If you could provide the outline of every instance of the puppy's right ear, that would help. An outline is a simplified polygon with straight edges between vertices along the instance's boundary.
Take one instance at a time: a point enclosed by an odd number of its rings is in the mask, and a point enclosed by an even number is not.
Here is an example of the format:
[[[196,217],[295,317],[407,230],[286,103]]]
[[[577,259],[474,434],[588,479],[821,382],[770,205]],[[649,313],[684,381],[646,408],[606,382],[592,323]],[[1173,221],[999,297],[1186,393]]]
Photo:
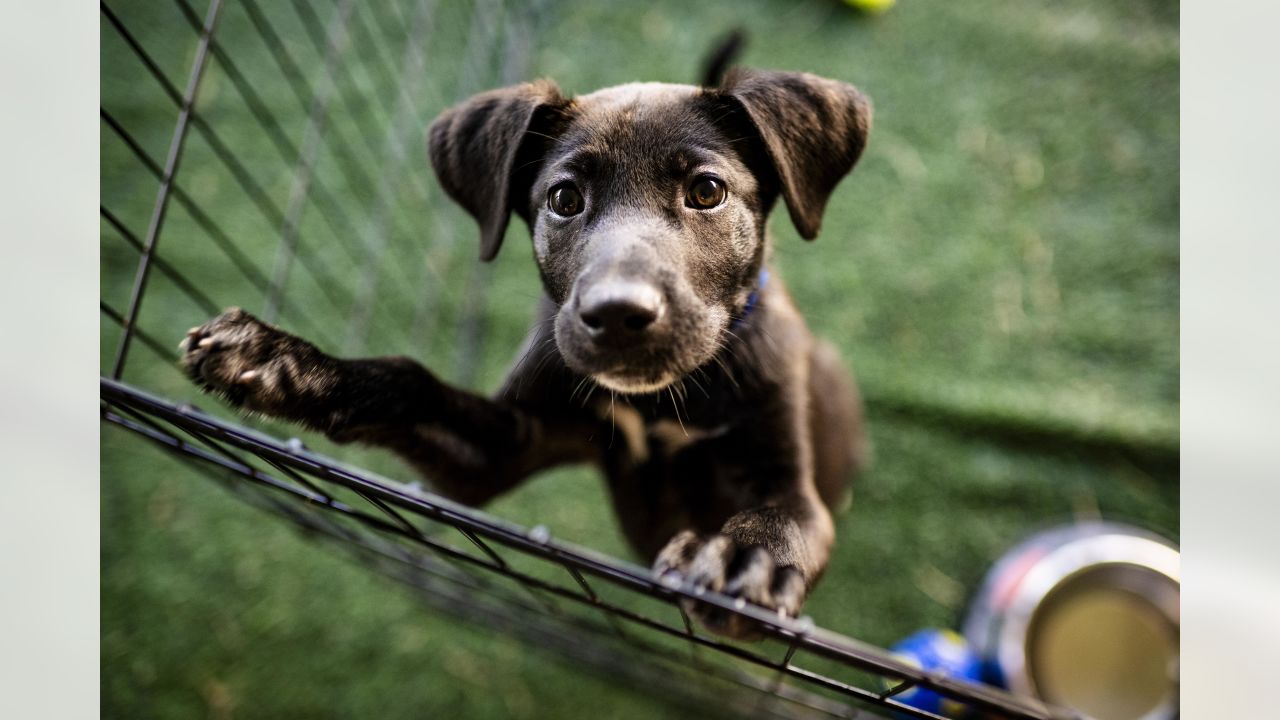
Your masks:
[[[445,192],[476,219],[481,228],[481,260],[491,261],[499,251],[513,208],[528,221],[528,210],[525,203],[528,186],[561,114],[569,103],[551,81],[541,80],[479,94],[443,112],[432,124],[428,132],[428,147],[431,163]]]

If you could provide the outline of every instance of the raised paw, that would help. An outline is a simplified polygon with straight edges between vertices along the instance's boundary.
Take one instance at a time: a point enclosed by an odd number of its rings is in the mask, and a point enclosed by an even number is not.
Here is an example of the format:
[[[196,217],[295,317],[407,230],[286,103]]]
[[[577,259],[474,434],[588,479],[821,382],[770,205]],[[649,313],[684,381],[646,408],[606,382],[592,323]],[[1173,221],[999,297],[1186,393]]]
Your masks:
[[[789,617],[797,616],[807,593],[807,587],[801,572],[792,565],[779,565],[768,551],[758,545],[743,544],[724,534],[700,536],[687,529],[676,535],[659,553],[654,564],[654,570],[659,576],[681,578],[696,588],[710,590],[743,600]],[[685,611],[699,620],[710,631],[737,639],[757,639],[760,635],[758,625],[743,617],[697,601],[681,600]]]
[[[236,406],[270,415],[293,418],[328,395],[336,379],[333,361],[309,343],[261,321],[239,308],[233,308],[200,326],[190,329],[180,345],[182,352],[180,362],[189,377],[204,390],[217,393]]]

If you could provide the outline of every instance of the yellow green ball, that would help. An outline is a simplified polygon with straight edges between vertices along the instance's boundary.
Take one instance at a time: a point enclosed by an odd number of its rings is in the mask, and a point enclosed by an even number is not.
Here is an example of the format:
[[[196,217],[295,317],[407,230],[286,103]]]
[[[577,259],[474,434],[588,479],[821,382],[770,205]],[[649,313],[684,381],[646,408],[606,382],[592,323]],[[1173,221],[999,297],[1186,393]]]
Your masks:
[[[896,0],[843,0],[847,5],[864,12],[871,14],[876,14],[884,12],[891,8],[895,4]]]

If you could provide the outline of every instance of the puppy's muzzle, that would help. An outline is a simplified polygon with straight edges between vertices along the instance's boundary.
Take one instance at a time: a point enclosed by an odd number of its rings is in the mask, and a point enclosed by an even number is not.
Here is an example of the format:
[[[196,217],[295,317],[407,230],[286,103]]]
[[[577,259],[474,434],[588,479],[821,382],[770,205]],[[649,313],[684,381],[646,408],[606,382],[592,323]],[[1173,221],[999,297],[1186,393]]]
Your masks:
[[[610,279],[592,284],[578,299],[578,320],[590,341],[599,348],[619,349],[648,341],[662,326],[667,307],[662,292],[656,287],[643,281]]]

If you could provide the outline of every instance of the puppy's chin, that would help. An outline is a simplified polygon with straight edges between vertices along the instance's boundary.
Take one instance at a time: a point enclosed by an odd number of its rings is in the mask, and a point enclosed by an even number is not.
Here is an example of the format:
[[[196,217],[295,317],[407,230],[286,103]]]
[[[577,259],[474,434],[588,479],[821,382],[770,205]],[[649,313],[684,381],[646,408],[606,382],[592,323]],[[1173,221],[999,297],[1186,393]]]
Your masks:
[[[602,357],[582,352],[575,348],[561,348],[561,355],[568,367],[576,373],[590,378],[603,387],[621,394],[636,395],[660,391],[672,384],[685,374],[670,357],[645,357],[635,352],[631,358]]]
[[[639,395],[662,391],[710,359],[714,351],[714,346],[703,348],[673,347],[674,344],[641,346],[625,350],[602,352],[589,347],[585,348],[566,342],[557,342],[560,353],[568,368],[578,374],[589,377],[602,386],[620,394]]]
[[[662,374],[655,380],[650,381],[645,379],[629,377],[619,373],[600,373],[592,376],[597,383],[606,388],[620,393],[633,395],[650,393],[658,391],[668,386],[679,376],[671,371]]]
[[[626,352],[603,355],[583,351],[578,348],[561,346],[560,352],[568,367],[578,374],[589,377],[601,386],[618,393],[630,395],[646,394],[661,391],[677,381],[698,365],[691,357],[673,357],[671,353],[639,348]]]

